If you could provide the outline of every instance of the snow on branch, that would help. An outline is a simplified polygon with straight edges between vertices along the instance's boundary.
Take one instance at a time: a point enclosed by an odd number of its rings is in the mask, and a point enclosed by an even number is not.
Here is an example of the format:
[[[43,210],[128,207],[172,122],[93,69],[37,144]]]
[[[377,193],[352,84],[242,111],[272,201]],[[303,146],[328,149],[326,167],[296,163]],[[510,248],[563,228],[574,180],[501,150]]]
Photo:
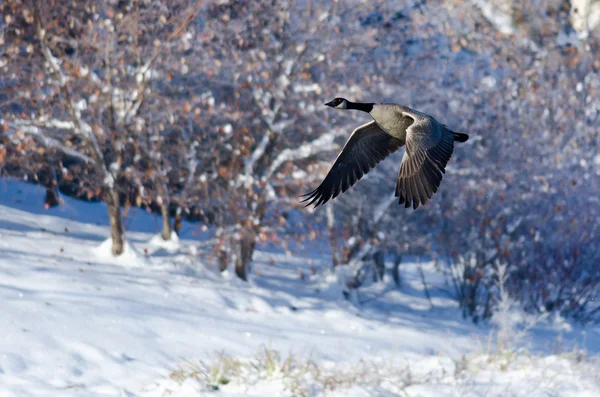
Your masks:
[[[287,124],[279,122],[274,126],[274,121],[280,108],[277,105],[275,110],[271,110],[267,105],[270,101],[264,98],[270,98],[270,93],[265,93],[261,90],[254,89],[253,92],[253,96],[258,107],[261,113],[261,120],[265,123],[269,130],[268,132],[264,134],[258,146],[254,150],[244,167],[244,174],[239,176],[237,183],[245,181],[246,185],[251,178],[256,163],[265,153],[268,146],[271,142],[271,133],[275,134],[280,133]]]
[[[122,117],[122,121],[126,124],[131,124],[132,120],[136,116],[143,101],[143,89],[138,89],[135,93],[134,97],[131,101],[127,109]]]
[[[571,0],[571,20],[573,27],[578,33],[581,38],[586,38],[590,31],[594,30],[600,23],[600,2],[592,0]]]
[[[244,168],[244,175],[240,176],[247,183],[251,177],[255,164],[265,153],[267,147],[273,138],[272,134],[277,135],[281,134],[287,127],[296,121],[289,119],[276,121],[282,108],[282,104],[280,100],[284,93],[291,85],[291,78],[295,71],[295,67],[299,65],[305,54],[308,47],[308,38],[303,42],[295,46],[296,56],[283,63],[285,65],[284,70],[279,70],[279,91],[275,94],[259,88],[252,89],[252,94],[255,102],[260,111],[261,118],[270,130],[270,133],[265,134],[260,143],[254,151]],[[309,144],[293,150],[289,149],[284,150],[278,157],[267,173],[267,179],[286,161],[285,157],[290,156],[292,160],[306,157],[310,155],[304,154],[307,150],[313,153],[317,144],[326,146],[327,142],[331,143],[337,134],[330,135],[328,134],[318,139],[323,139],[323,143]],[[326,24],[321,19],[314,32],[316,33]],[[330,14],[333,6],[330,7],[326,15]],[[270,105],[275,100],[273,106]]]
[[[13,132],[20,131],[24,133],[35,137],[44,147],[56,149],[71,157],[81,160],[87,163],[93,164],[94,160],[88,156],[80,152],[66,146],[56,139],[49,137],[44,133],[43,128],[50,128],[73,129],[73,123],[56,120],[52,120],[40,126],[26,120],[16,120],[13,122],[6,123]],[[0,124],[4,124],[4,121],[0,120]]]
[[[151,68],[160,54],[164,52],[170,42],[177,37],[181,36],[185,31],[189,25],[196,17],[201,10],[204,4],[204,0],[198,0],[190,6],[189,11],[184,16],[179,24],[166,40],[162,41],[149,58],[139,67],[135,73],[136,80],[138,83],[138,88],[134,93],[133,97],[129,102],[120,120],[126,124],[130,124],[137,113],[144,99],[144,94],[148,84],[152,72]]]
[[[56,76],[60,87],[64,87],[68,80],[66,76],[61,68],[61,64],[60,60],[53,55],[50,49],[46,43],[46,31],[42,28],[40,20],[38,16],[37,21],[37,27],[38,37],[41,43],[42,43],[41,48],[43,54],[50,67],[53,71]]]
[[[271,100],[273,99],[273,95],[269,92],[257,88],[252,90],[253,97],[261,113],[262,118],[265,123],[270,128],[272,127],[280,107],[277,102],[272,110],[270,107]]]
[[[387,210],[397,199],[394,193],[392,193],[391,196],[384,198],[381,202],[376,205],[374,210],[373,217],[373,224],[377,224],[379,221],[387,211]]]
[[[297,148],[293,149],[288,148],[282,151],[277,157],[268,169],[266,176],[267,179],[280,168],[282,164],[288,161],[293,161],[307,158],[326,151],[330,151],[336,137],[343,135],[342,129],[337,129],[328,133],[327,133],[308,143],[304,144]]]
[[[83,135],[87,138],[92,150],[92,157],[96,165],[102,173],[105,179],[110,174],[104,162],[104,156],[97,139],[90,125],[82,119],[80,106],[74,101],[69,86],[66,85],[67,79],[63,71],[60,66],[60,62],[52,53],[46,39],[46,32],[42,25],[40,8],[36,8],[35,14],[37,34],[41,51],[57,79],[60,87],[63,88],[65,101],[73,120],[74,131],[79,134]]]
[[[253,172],[254,166],[256,162],[260,159],[265,152],[267,147],[270,142],[270,133],[265,133],[260,143],[256,149],[255,149],[250,158],[244,167],[244,172],[245,176],[250,176]]]
[[[480,9],[484,17],[494,28],[500,32],[505,35],[510,35],[515,33],[515,29],[514,24],[512,18],[509,14],[504,11],[494,7],[485,0],[474,0],[475,5]]]

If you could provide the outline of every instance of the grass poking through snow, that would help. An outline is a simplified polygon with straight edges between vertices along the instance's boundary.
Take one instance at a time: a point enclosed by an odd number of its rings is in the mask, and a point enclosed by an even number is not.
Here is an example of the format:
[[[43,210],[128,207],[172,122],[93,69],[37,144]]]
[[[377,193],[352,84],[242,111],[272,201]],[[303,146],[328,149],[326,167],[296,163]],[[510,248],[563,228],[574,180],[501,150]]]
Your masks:
[[[263,393],[304,397],[321,396],[353,396],[374,395],[397,396],[510,396],[521,397],[559,395],[576,387],[579,391],[598,390],[599,376],[592,376],[599,368],[578,351],[552,356],[535,356],[524,350],[504,350],[493,353],[480,352],[469,357],[465,356],[457,360],[439,355],[389,358],[377,357],[352,363],[338,364],[326,361],[317,361],[292,354],[285,356],[271,348],[264,347],[252,358],[235,358],[223,353],[218,354],[212,361],[188,362],[172,372],[170,378],[175,384],[163,385],[162,390],[177,390],[177,385],[192,382],[199,395],[212,391],[224,396],[237,394],[258,395]],[[188,387],[187,393],[182,395],[190,396]]]

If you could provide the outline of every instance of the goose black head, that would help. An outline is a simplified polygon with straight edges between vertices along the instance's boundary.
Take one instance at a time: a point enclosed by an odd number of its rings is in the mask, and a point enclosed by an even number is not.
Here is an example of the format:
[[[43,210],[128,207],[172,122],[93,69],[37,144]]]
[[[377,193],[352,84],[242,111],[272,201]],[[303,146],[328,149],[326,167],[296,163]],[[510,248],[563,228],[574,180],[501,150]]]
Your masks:
[[[348,101],[344,98],[336,98],[331,101],[327,103],[324,105],[329,106],[336,109],[347,109],[348,107]]]

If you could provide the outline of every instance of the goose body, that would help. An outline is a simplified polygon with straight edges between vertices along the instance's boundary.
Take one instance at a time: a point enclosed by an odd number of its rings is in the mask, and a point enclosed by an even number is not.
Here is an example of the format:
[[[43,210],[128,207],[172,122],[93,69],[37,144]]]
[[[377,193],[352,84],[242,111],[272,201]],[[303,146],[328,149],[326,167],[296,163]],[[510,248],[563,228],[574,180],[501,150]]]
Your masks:
[[[454,132],[430,116],[405,106],[387,103],[355,103],[342,98],[336,98],[325,105],[338,109],[353,109],[369,113],[374,120],[355,128],[322,183],[313,191],[304,195],[304,201],[308,201],[308,205],[319,206],[345,192],[380,162],[401,147],[406,145],[406,150],[401,163],[396,185],[395,195],[399,198],[399,203],[408,208],[412,205],[414,209],[427,202],[437,190],[442,180],[445,168],[453,152],[454,142],[465,142],[470,137],[466,134]]]

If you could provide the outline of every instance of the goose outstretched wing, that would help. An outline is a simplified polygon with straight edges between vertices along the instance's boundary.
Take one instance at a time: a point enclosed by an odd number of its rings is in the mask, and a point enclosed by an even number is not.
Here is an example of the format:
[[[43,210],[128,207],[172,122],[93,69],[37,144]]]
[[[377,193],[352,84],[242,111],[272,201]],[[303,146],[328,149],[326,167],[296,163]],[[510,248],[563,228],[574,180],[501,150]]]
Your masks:
[[[347,141],[321,184],[313,191],[304,195],[303,202],[309,201],[306,206],[314,205],[315,208],[344,192],[352,186],[380,162],[394,152],[405,143],[401,140],[393,137],[381,129],[376,122],[372,121],[356,128]]]
[[[445,168],[453,152],[454,144],[454,137],[452,132],[428,117],[423,117],[419,114],[407,114],[416,120],[406,131],[406,150],[402,160],[398,177],[395,194],[399,199],[400,204],[404,203],[406,208],[412,206],[416,210],[420,204],[425,204],[437,190],[442,180]]]

